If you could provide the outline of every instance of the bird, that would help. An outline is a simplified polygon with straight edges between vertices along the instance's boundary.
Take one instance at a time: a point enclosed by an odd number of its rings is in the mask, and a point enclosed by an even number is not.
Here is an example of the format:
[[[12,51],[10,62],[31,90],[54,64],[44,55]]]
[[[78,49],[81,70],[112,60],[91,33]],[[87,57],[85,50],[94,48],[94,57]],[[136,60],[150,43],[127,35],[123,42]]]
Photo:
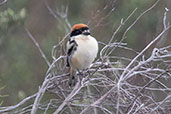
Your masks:
[[[66,66],[71,69],[68,71],[70,72],[69,79],[69,86],[73,86],[75,85],[77,81],[76,72],[82,70],[89,68],[90,66],[97,56],[98,50],[98,43],[96,39],[92,36],[91,37],[90,31],[88,25],[80,23],[81,24],[77,24],[73,25],[73,26],[70,33],[70,37],[68,41],[66,47],[68,48],[66,49],[67,57]]]

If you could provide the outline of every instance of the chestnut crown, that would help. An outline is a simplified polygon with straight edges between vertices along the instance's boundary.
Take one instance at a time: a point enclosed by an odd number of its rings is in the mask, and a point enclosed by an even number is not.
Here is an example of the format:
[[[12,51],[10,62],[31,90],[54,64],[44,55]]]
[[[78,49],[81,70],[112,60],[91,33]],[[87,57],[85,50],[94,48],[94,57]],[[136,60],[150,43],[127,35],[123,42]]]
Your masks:
[[[90,35],[90,32],[88,26],[85,24],[76,24],[72,27],[70,37],[80,35],[81,34],[86,35]]]

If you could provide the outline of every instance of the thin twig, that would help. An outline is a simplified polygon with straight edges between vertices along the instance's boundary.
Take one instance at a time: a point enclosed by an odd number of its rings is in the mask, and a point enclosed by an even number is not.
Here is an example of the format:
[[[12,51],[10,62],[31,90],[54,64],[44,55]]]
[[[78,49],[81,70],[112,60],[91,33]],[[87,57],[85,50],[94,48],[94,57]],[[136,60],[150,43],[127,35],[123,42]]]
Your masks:
[[[34,98],[34,96],[35,98],[37,94],[38,93],[34,94],[24,99],[16,105],[12,106],[4,107],[0,107],[0,113],[7,112],[12,111],[10,110],[14,110],[23,105],[28,101]]]
[[[8,2],[6,1],[8,0],[3,0],[0,4],[0,6]]]
[[[25,29],[26,31],[29,36],[34,43],[35,45],[38,49],[43,58],[47,64],[49,66],[50,66],[50,62],[49,61],[40,47],[38,43],[35,38],[34,38],[30,32],[26,27]]]

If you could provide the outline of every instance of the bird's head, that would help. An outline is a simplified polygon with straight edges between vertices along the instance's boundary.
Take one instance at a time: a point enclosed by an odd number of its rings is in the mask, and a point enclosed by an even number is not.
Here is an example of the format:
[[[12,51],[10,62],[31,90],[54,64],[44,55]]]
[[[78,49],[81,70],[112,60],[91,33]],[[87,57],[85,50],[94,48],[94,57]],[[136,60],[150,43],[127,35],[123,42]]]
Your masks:
[[[70,37],[79,35],[83,34],[81,35],[90,35],[90,32],[88,26],[85,24],[76,24],[72,27]]]

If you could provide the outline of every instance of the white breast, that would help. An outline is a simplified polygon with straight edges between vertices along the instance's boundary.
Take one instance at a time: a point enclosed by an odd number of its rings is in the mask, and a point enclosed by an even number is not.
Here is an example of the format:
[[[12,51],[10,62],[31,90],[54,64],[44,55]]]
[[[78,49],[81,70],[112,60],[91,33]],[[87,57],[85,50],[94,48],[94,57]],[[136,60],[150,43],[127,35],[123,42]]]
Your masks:
[[[85,69],[89,67],[96,57],[98,52],[98,44],[95,38],[89,35],[87,36],[81,35],[79,35],[75,37],[75,40],[78,45],[76,52],[73,55],[71,61],[72,66],[76,68],[77,69]]]

